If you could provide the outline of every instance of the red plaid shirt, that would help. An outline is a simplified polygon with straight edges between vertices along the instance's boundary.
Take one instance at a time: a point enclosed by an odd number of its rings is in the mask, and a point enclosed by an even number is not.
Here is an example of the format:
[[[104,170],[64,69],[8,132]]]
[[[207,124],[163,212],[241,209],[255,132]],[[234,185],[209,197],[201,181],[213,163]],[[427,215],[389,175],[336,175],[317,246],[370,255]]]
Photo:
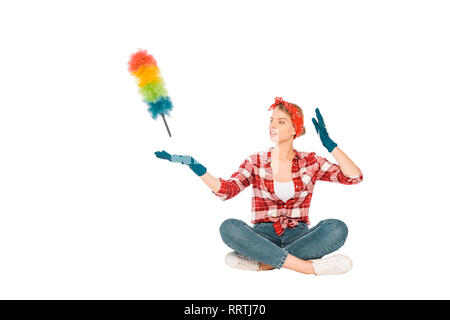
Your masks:
[[[279,236],[283,234],[286,227],[291,228],[297,226],[300,220],[310,225],[308,214],[315,183],[318,180],[338,183],[348,185],[357,184],[363,180],[363,175],[348,177],[343,174],[339,165],[329,162],[326,158],[318,156],[313,152],[299,152],[294,148],[295,155],[292,165],[292,177],[295,187],[295,195],[286,202],[278,198],[274,191],[272,169],[270,165],[272,147],[266,150],[254,153],[246,158],[235,173],[227,180],[220,178],[221,186],[217,193],[211,192],[224,201],[232,198],[253,183],[252,208],[252,214],[251,223],[266,222],[272,222],[276,233]]]

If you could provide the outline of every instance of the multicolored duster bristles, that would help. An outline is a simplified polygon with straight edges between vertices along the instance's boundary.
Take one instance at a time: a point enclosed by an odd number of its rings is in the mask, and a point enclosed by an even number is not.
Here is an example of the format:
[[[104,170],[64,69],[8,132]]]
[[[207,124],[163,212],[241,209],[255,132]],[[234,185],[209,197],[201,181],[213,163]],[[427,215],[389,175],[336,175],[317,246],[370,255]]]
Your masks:
[[[132,55],[128,63],[129,67],[128,69],[131,74],[135,76],[139,87],[139,91],[142,95],[143,99],[149,106],[148,110],[151,114],[152,118],[156,119],[159,114],[162,116],[170,137],[171,135],[165,119],[164,114],[170,116],[170,112],[173,107],[172,103],[169,97],[163,80],[160,74],[160,70],[153,56],[149,55],[146,50],[140,50]]]

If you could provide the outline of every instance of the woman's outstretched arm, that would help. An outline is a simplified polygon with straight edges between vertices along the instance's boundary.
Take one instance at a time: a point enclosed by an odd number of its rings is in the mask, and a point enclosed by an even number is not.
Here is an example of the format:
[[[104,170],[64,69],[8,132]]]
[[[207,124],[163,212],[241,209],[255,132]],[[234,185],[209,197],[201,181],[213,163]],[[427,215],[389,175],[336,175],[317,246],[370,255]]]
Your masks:
[[[337,145],[331,153],[334,157],[338,163],[341,169],[344,174],[345,175],[349,177],[357,176],[361,176],[362,174],[361,170],[356,166],[353,162]]]
[[[207,172],[207,168],[205,167],[190,155],[186,155],[170,154],[163,150],[161,151],[155,151],[155,157],[189,166],[192,171],[204,181],[204,182],[212,191],[216,195],[222,200],[226,200],[231,199],[252,183],[253,183],[253,165],[249,156],[247,157],[235,173],[233,173],[230,179],[226,180],[220,178],[216,178]]]

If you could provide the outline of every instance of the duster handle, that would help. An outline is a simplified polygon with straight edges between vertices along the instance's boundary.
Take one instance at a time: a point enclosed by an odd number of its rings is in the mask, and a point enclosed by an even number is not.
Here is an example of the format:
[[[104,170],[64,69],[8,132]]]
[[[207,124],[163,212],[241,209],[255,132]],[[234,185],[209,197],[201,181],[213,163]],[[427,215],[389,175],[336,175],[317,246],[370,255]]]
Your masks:
[[[164,115],[165,114],[161,114],[162,117],[164,121],[164,123],[168,132],[169,136],[170,138],[171,136],[171,134],[165,118]]]

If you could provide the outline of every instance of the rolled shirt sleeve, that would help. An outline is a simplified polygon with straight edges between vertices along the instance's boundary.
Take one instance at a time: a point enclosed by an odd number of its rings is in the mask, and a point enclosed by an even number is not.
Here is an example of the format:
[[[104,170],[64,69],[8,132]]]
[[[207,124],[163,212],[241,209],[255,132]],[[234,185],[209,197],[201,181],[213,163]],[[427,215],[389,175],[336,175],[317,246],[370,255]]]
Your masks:
[[[319,165],[319,169],[316,181],[317,180],[324,181],[349,185],[360,183],[363,179],[363,174],[352,176],[348,176],[344,175],[339,165],[331,162],[326,159],[326,158],[316,155]]]
[[[219,188],[218,192],[210,191],[224,201],[230,199],[234,197],[251,184],[253,183],[254,179],[254,173],[253,164],[249,156],[241,164],[236,172],[231,175],[230,179],[227,180],[220,178],[219,179],[221,183],[220,190]]]

